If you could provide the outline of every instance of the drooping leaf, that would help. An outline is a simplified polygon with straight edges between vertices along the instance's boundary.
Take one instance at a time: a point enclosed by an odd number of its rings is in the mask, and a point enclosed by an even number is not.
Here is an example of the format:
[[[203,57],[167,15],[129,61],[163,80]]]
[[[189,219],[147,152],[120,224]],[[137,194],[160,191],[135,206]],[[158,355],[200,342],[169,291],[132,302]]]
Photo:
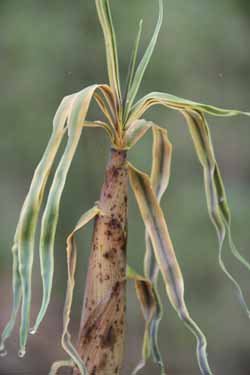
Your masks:
[[[84,121],[83,126],[83,127],[94,128],[100,128],[104,130],[106,130],[105,131],[109,137],[111,144],[114,144],[114,133],[112,127],[110,127],[107,123],[100,121]]]
[[[121,101],[121,93],[119,71],[119,67],[116,37],[112,20],[110,9],[109,0],[96,0],[96,6],[99,19],[102,29],[105,41],[108,72],[109,79],[111,88],[115,94],[116,92],[117,99]]]
[[[197,102],[192,101],[179,97],[166,93],[156,92],[152,92],[141,99],[132,107],[131,113],[126,123],[126,127],[129,127],[131,123],[138,119],[151,107],[157,105],[162,105],[172,109],[181,110],[196,110],[201,112],[205,112],[211,115],[216,116],[226,117],[235,116],[240,114],[250,116],[250,112],[245,112],[237,110],[231,109],[224,109]]]
[[[37,223],[46,185],[54,160],[63,137],[65,133],[65,125],[73,96],[64,98],[60,105],[54,118],[52,134],[47,147],[40,162],[35,171],[30,188],[23,205],[17,227],[13,248],[13,304],[11,318],[3,332],[1,340],[1,348],[4,349],[4,342],[10,335],[13,329],[21,299],[22,297],[22,310],[20,332],[20,350],[19,355],[22,357],[25,353],[25,347],[29,326],[29,321],[31,294],[31,279],[35,236]]]
[[[68,141],[61,159],[56,171],[48,197],[46,206],[43,215],[42,220],[40,240],[40,261],[43,285],[43,296],[42,305],[32,331],[32,334],[36,332],[46,312],[49,302],[51,293],[54,270],[54,245],[59,213],[61,197],[69,170],[80,139],[84,123],[91,100],[98,86],[99,85],[93,85],[81,91],[75,95],[68,121]]]
[[[172,146],[168,138],[167,131],[159,127],[154,126],[152,129],[153,131],[153,140],[152,167],[150,180],[159,203],[160,203],[161,199],[169,184],[171,166],[172,156]],[[160,322],[163,314],[161,301],[157,288],[159,268],[154,255],[153,246],[149,235],[146,230],[145,238],[146,236],[146,249],[144,261],[144,270],[145,274],[153,283],[156,299],[156,310],[150,326],[151,348],[153,358],[156,363],[160,366],[162,373],[165,373],[165,369],[158,342],[158,334]]]
[[[211,375],[212,372],[209,366],[206,352],[207,344],[206,338],[201,330],[191,317],[186,306],[184,298],[184,283],[183,278],[174,250],[169,234],[164,216],[152,187],[149,177],[129,164],[129,172],[130,180],[143,220],[152,242],[155,256],[165,284],[167,294],[172,305],[177,312],[180,318],[196,338],[197,344],[197,357],[200,370],[203,375]]]
[[[157,289],[159,268],[155,258],[152,243],[146,230],[145,236],[146,248],[144,259],[144,274],[147,280],[151,282],[155,299],[155,308],[154,313],[150,322],[146,321],[145,328],[144,341],[142,353],[142,359],[136,368],[136,371],[141,370],[145,365],[151,354],[155,362],[161,367],[161,374],[165,374],[165,369],[158,343],[158,337],[159,325],[162,318],[162,306],[159,293]],[[138,120],[137,122],[129,127],[127,131],[129,134],[135,128],[140,126],[146,128],[146,125],[152,127],[153,133],[153,147],[152,158],[151,183],[159,202],[167,188],[169,182],[171,162],[172,152],[172,146],[168,138],[167,131],[154,124],[149,122],[143,123],[144,120]]]
[[[159,0],[159,15],[158,20],[153,36],[137,69],[134,76],[133,81],[128,92],[126,103],[126,114],[129,114],[129,112],[140,87],[144,74],[152,56],[158,37],[162,25],[163,17],[163,1]]]
[[[227,200],[226,194],[221,175],[215,156],[209,128],[206,122],[204,115],[195,111],[184,111],[183,114],[187,121],[199,160],[203,168],[204,174],[204,181],[207,200],[208,209],[211,220],[215,227],[217,233],[219,244],[219,263],[222,269],[235,286],[239,296],[240,301],[245,309],[248,316],[250,317],[250,312],[242,293],[240,286],[228,270],[223,262],[222,253],[224,241],[226,236],[228,237],[230,247],[233,254],[242,264],[250,270],[250,265],[238,251],[234,244],[231,233],[231,215]]]
[[[66,364],[71,367],[72,363],[77,366],[81,374],[82,375],[87,375],[88,373],[84,363],[83,362],[74,346],[71,341],[71,336],[69,332],[69,327],[71,310],[73,298],[73,294],[75,285],[75,274],[77,258],[77,251],[74,238],[76,233],[81,229],[99,214],[100,210],[98,206],[94,206],[94,207],[82,215],[71,234],[67,237],[67,260],[68,276],[67,289],[63,317],[63,332],[61,341],[63,349],[67,352],[71,359],[71,361],[67,362],[63,361],[55,362],[52,367],[50,374],[52,375],[56,374],[60,367],[64,367]]]

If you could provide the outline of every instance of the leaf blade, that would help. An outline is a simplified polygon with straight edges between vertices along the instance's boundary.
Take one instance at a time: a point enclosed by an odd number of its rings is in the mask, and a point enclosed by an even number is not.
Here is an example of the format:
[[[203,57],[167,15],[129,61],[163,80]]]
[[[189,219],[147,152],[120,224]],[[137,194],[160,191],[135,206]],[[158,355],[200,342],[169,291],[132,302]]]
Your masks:
[[[134,100],[136,96],[143,78],[144,74],[149,63],[156,45],[160,30],[162,25],[163,19],[163,1],[159,0],[159,14],[157,24],[151,40],[139,65],[135,73],[134,79],[128,92],[126,107],[126,113],[129,113],[130,110]]]
[[[96,7],[99,19],[102,29],[104,37],[106,49],[106,53],[108,72],[109,79],[110,85],[116,95],[118,100],[121,101],[121,93],[119,73],[119,65],[117,47],[116,38],[110,10],[109,1],[107,0],[96,0]]]

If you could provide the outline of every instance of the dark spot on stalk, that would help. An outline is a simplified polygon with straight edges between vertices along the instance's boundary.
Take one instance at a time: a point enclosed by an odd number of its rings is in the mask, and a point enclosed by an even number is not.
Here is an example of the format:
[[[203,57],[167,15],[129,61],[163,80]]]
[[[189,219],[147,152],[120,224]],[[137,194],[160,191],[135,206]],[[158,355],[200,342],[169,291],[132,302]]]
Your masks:
[[[114,286],[113,287],[113,294],[117,294],[119,291],[120,286],[120,282],[116,282]]]
[[[116,338],[114,330],[112,324],[107,330],[101,337],[101,347],[103,348],[107,347],[111,347],[113,350],[114,345],[116,341]]]
[[[118,374],[119,368],[117,366],[114,371],[115,371],[115,374]]]
[[[92,371],[91,371],[90,375],[96,375],[97,373],[97,368],[98,367],[94,366]]]
[[[113,248],[109,250],[104,253],[103,256],[104,258],[112,262],[113,262],[116,256],[117,250],[114,248]]]
[[[83,339],[83,344],[87,344],[91,341],[92,337],[92,332],[95,327],[95,325],[92,325],[85,327],[83,331],[84,341]]]
[[[112,232],[109,230],[105,231],[104,233],[108,238],[112,236]]]
[[[112,197],[113,196],[109,193],[107,196],[108,199],[111,199]]]

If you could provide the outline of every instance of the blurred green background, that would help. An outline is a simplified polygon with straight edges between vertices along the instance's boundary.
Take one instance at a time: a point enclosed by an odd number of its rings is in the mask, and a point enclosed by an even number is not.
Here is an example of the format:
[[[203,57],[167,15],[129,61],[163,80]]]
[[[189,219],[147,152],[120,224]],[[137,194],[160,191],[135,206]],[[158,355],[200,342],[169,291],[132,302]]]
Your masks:
[[[11,245],[19,212],[35,167],[43,152],[51,130],[53,115],[62,97],[93,83],[102,83],[107,81],[103,40],[93,0],[42,0],[0,0],[0,113],[1,117],[0,138],[0,281],[0,325],[1,331],[9,316],[11,301]],[[186,282],[186,300],[192,314],[207,334],[209,358],[216,375],[250,375],[250,324],[239,304],[235,291],[218,266],[216,236],[207,214],[201,168],[196,158],[186,125],[179,114],[160,108],[148,112],[146,116],[167,127],[174,147],[171,184],[162,203]],[[140,94],[158,90],[221,106],[250,110],[250,0],[178,0],[167,0],[166,5],[165,20],[157,47],[143,83]],[[21,360],[17,357],[18,345],[17,328],[8,344],[9,355],[0,361],[0,374],[30,374],[46,375],[52,362],[65,356],[59,347],[66,279],[65,239],[79,217],[98,198],[108,153],[108,142],[101,130],[85,130],[69,176],[63,198],[56,242],[56,267],[52,298],[47,315],[37,335],[30,338],[26,357]],[[236,242],[244,255],[250,260],[249,246],[250,240],[249,224],[250,220],[250,155],[249,118],[238,117],[230,119],[209,118],[216,152],[226,185],[233,216],[233,231]],[[144,18],[144,29],[141,54],[149,39],[157,18],[157,1],[135,0],[111,1],[119,45],[121,75],[124,83],[131,49],[139,20]],[[199,373],[196,361],[194,339],[182,324],[169,304],[163,290],[165,313],[160,332],[160,341],[169,375],[194,375]],[[123,374],[128,375],[140,357],[143,323],[132,285],[128,289],[128,318],[126,356]],[[72,333],[77,336],[92,227],[90,224],[79,237],[78,277],[72,321]],[[130,195],[128,260],[141,271],[144,248],[144,230],[132,195]],[[149,171],[151,160],[151,134],[147,136],[129,156],[139,168]],[[226,247],[225,258],[230,269],[242,284],[246,297],[250,301],[250,275],[233,260]],[[33,277],[33,296],[32,321],[38,311],[41,299],[41,287],[37,252]],[[142,373],[146,375],[160,373],[151,363]],[[94,120],[98,114],[93,109],[91,116]]]

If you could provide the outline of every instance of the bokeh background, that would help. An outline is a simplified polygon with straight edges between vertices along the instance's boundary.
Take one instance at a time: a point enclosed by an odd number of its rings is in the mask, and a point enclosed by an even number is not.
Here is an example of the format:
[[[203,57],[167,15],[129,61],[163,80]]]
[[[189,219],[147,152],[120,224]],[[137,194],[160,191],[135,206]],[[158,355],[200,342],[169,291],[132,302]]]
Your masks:
[[[107,80],[103,39],[97,18],[93,0],[42,0],[0,0],[0,114],[1,118],[0,141],[0,324],[1,331],[9,317],[11,302],[11,245],[19,212],[35,167],[43,152],[51,130],[53,115],[62,97],[93,83],[101,83]],[[208,218],[204,193],[201,168],[196,158],[187,128],[179,114],[159,108],[148,112],[146,116],[167,127],[174,147],[171,184],[162,203],[186,282],[186,299],[191,312],[207,334],[210,360],[216,375],[250,375],[250,324],[239,304],[234,289],[219,268],[217,258],[217,244],[215,232]],[[165,18],[158,44],[141,89],[140,95],[156,90],[164,91],[192,99],[228,107],[234,107],[244,110],[250,109],[250,0],[201,0],[167,0]],[[85,130],[69,176],[63,197],[56,243],[55,277],[52,298],[47,315],[37,335],[29,340],[26,357],[21,360],[17,357],[18,345],[18,333],[17,328],[8,343],[8,356],[0,360],[0,375],[17,374],[47,375],[52,361],[66,357],[60,348],[60,337],[66,281],[65,239],[82,212],[88,209],[98,197],[108,153],[108,144],[104,134],[98,130]],[[209,118],[216,152],[226,185],[233,216],[233,231],[236,242],[244,255],[250,261],[250,168],[250,123],[248,118],[239,117],[230,119]],[[144,30],[141,50],[142,54],[153,30],[157,16],[157,1],[135,0],[116,0],[111,2],[118,38],[121,74],[124,83],[130,53],[139,20],[144,18]],[[194,339],[182,324],[169,304],[162,288],[164,300],[165,314],[160,331],[160,344],[170,375],[194,375],[199,373],[196,361]],[[126,353],[123,375],[129,374],[140,357],[143,323],[132,285],[128,289],[128,318]],[[72,334],[77,336],[92,227],[90,224],[78,238],[79,250],[77,285],[72,320]],[[138,270],[142,270],[144,229],[132,195],[130,195],[128,259]],[[129,156],[139,168],[150,171],[152,136],[148,135]],[[226,247],[225,258],[230,269],[242,284],[246,297],[250,301],[250,275],[233,260]],[[41,286],[37,251],[33,279],[33,296],[32,321],[38,311],[41,299]],[[156,367],[151,364],[141,372],[146,375],[159,373]],[[98,114],[93,108],[91,118],[95,119]]]

